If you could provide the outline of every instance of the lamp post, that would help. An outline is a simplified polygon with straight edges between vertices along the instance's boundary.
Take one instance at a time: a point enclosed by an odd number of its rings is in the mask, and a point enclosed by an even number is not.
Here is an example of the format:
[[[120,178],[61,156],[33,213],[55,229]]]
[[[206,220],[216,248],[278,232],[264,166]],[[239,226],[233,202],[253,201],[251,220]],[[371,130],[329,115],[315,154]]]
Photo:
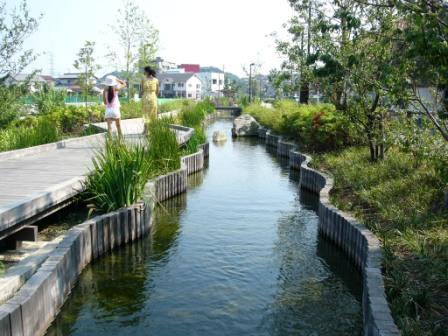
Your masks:
[[[250,64],[249,79],[249,102],[252,102],[252,66],[256,65],[253,63]]]

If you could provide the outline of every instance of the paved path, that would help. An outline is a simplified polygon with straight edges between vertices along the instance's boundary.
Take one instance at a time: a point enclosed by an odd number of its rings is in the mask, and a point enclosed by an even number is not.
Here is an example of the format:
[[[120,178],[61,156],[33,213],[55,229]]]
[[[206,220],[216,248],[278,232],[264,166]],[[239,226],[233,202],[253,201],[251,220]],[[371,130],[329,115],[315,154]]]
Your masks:
[[[64,141],[54,144],[39,146],[32,148],[5,153],[0,153],[0,240],[18,228],[18,224],[54,207],[73,197],[82,190],[82,183],[92,164],[92,157],[102,147],[104,136],[101,134],[92,136]],[[143,119],[133,119],[123,121],[123,127],[125,138],[132,142],[139,139],[139,135],[143,130]],[[191,135],[192,130],[180,127],[175,130],[179,143],[186,142]]]

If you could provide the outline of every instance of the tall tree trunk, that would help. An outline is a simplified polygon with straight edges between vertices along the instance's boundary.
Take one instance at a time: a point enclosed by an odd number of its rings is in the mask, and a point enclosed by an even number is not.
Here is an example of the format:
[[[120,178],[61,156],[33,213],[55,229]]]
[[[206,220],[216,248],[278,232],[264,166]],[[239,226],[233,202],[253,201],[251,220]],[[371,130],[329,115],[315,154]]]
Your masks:
[[[377,160],[375,144],[373,140],[369,139],[369,145],[370,155],[370,159],[372,162],[376,162]]]

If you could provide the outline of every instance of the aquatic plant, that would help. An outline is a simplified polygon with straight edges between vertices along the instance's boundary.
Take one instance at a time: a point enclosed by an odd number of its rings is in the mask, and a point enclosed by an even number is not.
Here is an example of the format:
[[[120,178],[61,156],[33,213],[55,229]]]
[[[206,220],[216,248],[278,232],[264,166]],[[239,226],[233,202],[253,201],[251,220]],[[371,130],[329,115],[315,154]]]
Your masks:
[[[174,132],[168,125],[174,121],[172,119],[158,119],[148,123],[146,129],[147,131],[146,136],[148,144],[147,160],[151,162],[153,175],[163,174],[180,168],[180,149]]]
[[[147,182],[152,171],[152,167],[151,163],[148,159],[148,151],[143,145],[126,145],[121,139],[113,137],[107,137],[105,143],[104,149],[97,154],[93,159],[93,168],[87,177],[85,183],[84,199],[88,202],[90,202],[95,210],[107,212],[131,205],[135,203],[142,198],[144,187]]]

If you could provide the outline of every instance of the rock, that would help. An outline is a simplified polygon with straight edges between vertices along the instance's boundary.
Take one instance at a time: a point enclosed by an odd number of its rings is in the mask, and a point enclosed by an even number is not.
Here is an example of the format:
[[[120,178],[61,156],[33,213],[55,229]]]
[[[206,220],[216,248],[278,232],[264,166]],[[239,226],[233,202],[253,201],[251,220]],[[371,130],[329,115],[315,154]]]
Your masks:
[[[258,122],[251,116],[247,114],[244,114],[234,119],[232,131],[232,135],[235,137],[242,136],[258,136],[258,130],[260,126]]]
[[[213,134],[213,141],[216,142],[223,142],[227,140],[227,138],[226,134],[222,131],[215,131]]]

